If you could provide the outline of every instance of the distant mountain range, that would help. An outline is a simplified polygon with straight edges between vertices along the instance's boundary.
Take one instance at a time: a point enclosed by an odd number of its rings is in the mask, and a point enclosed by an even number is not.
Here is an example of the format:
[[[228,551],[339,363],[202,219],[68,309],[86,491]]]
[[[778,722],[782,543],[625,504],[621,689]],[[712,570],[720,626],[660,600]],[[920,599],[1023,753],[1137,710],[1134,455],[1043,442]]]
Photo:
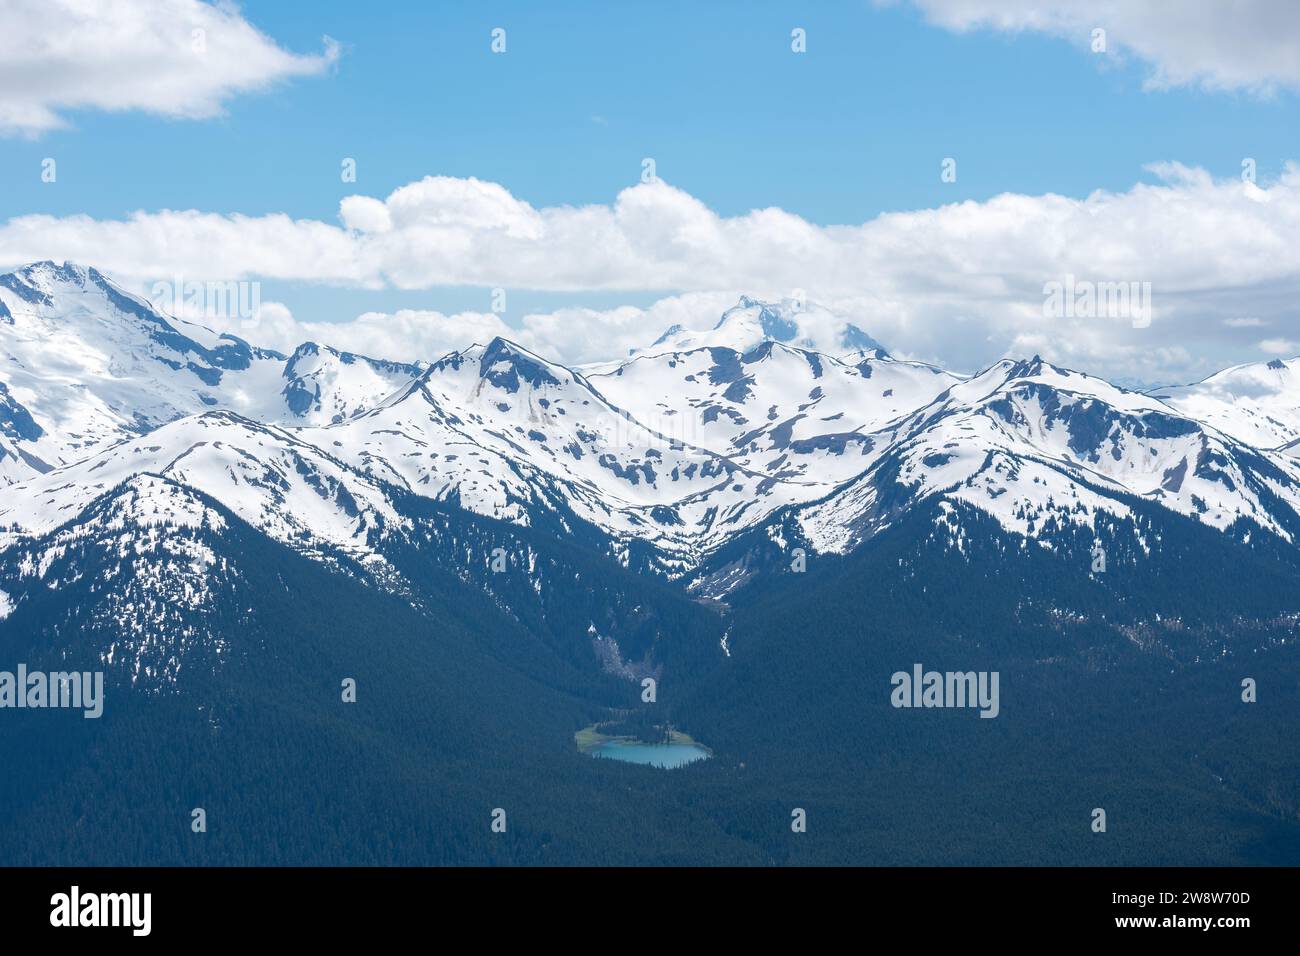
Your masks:
[[[113,487],[145,474],[210,495],[272,538],[304,550],[375,556],[374,539],[402,530],[392,504],[395,489],[527,526],[541,510],[599,528],[612,555],[646,544],[650,563],[672,578],[689,578],[735,535],[776,522],[794,522],[815,552],[850,551],[907,506],[934,499],[968,503],[1029,540],[1048,523],[1095,527],[1099,520],[1126,521],[1132,496],[1235,535],[1255,529],[1290,541],[1300,518],[1300,385],[1291,362],[1236,367],[1196,385],[1138,394],[1039,360],[1003,361],[972,377],[893,358],[866,334],[815,307],[742,300],[706,334],[672,330],[626,360],[578,370],[561,366],[502,338],[416,365],[354,355],[306,342],[289,357],[161,314],[91,268],[42,262],[0,277],[0,475],[8,487],[0,511],[5,544],[49,533]],[[832,329],[843,350],[830,355],[798,345],[803,328]]]
[[[249,763],[300,762],[320,774],[319,793],[333,793],[320,761],[359,731],[325,703],[343,674],[439,696],[444,705],[393,703],[366,735],[400,751],[374,773],[415,771],[430,733],[466,727],[463,743],[448,742],[443,757],[477,781],[487,741],[518,733],[488,774],[502,793],[527,793],[518,768],[553,778],[583,725],[635,707],[643,678],[666,688],[662,718],[688,722],[726,757],[690,771],[746,794],[744,766],[766,767],[765,801],[806,798],[785,795],[808,760],[816,776],[887,763],[913,745],[877,713],[872,745],[856,737],[862,699],[885,701],[889,671],[948,654],[959,666],[986,660],[1021,675],[996,722],[1017,727],[1031,686],[1042,722],[1005,739],[1008,748],[1073,726],[1056,712],[1063,687],[1123,706],[1134,692],[1098,676],[1119,668],[1164,681],[1171,668],[1247,660],[1261,674],[1260,653],[1284,654],[1300,623],[1300,360],[1234,367],[1197,384],[1140,393],[1033,358],[1001,361],[973,376],[893,357],[868,334],[813,304],[742,299],[706,333],[675,328],[619,360],[570,369],[500,337],[417,365],[302,344],[289,356],[160,313],[91,267],[37,263],[0,277],[0,665],[10,658],[104,669],[136,702],[174,698],[179,731],[149,790],[128,799],[153,801],[187,751],[227,724],[255,735],[283,715],[261,683],[273,672],[300,694],[316,738],[291,718],[277,741],[212,760],[234,773]],[[736,804],[725,822],[688,814],[695,835],[656,859],[708,848],[717,860],[783,861],[791,851],[767,838],[743,836],[756,809]],[[1193,727],[1239,679],[1229,672],[1226,692],[1180,670],[1169,693],[1203,709],[1153,713],[1161,735]],[[1270,815],[1297,829],[1292,784],[1236,780],[1232,813]],[[1227,742],[1188,744],[1170,787],[1210,787],[1209,752],[1227,753]],[[158,855],[119,846],[104,858],[69,834],[68,852],[56,858],[194,861],[180,847]],[[558,824],[571,861],[620,858],[606,837],[581,850],[587,823]],[[62,820],[58,782],[28,798],[0,787],[32,819]],[[495,853],[455,842],[379,859],[481,861]],[[222,862],[318,860],[312,837],[302,832],[295,852],[227,850]],[[102,789],[110,805],[146,778],[96,778],[87,763],[82,786]],[[465,793],[451,776],[421,786],[446,788],[448,806],[504,799]],[[510,858],[536,863],[547,859],[545,824]],[[142,760],[138,733],[124,727],[113,751],[128,766]],[[131,710],[155,738],[168,737],[158,710]],[[0,759],[23,761],[21,740],[0,734]],[[0,847],[45,860],[12,831]],[[847,831],[806,859],[834,861]],[[557,807],[578,798],[555,781]],[[814,756],[783,749],[817,740]]]

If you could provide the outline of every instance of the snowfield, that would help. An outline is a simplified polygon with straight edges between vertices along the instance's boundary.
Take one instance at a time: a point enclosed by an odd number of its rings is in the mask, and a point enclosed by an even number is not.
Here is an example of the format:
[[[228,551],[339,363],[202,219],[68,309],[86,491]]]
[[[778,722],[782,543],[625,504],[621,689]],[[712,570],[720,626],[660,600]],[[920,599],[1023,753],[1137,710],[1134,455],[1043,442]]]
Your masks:
[[[287,356],[162,315],[91,268],[44,262],[0,278],[0,552],[73,525],[95,500],[118,487],[132,490],[126,521],[144,536],[194,520],[194,500],[176,494],[181,487],[206,495],[275,540],[312,555],[341,555],[382,565],[383,542],[411,526],[401,501],[414,495],[522,526],[549,515],[568,528],[575,519],[598,529],[621,561],[635,542],[649,547],[661,572],[684,576],[741,533],[767,525],[773,548],[787,547],[778,526],[797,527],[816,551],[849,552],[919,502],[962,503],[992,515],[1005,530],[1033,541],[1046,523],[1094,528],[1098,519],[1128,521],[1137,498],[1222,531],[1244,521],[1289,543],[1300,525],[1300,361],[1231,368],[1198,384],[1139,393],[1038,360],[1002,361],[972,377],[894,358],[865,332],[814,306],[743,299],[704,334],[673,329],[631,356],[578,369],[564,367],[502,338],[417,364],[403,364],[306,343]]]

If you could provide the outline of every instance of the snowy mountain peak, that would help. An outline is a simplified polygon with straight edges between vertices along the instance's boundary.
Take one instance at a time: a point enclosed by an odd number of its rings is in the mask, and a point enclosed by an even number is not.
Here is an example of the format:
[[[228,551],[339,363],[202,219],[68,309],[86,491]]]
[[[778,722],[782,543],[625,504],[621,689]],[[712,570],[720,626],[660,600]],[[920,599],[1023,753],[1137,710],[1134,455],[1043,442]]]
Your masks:
[[[315,425],[337,423],[375,406],[408,386],[423,373],[422,366],[370,358],[310,342],[300,345],[285,363],[282,376],[287,381],[281,393],[287,409],[295,422]]]
[[[1243,442],[1260,447],[1285,449],[1293,453],[1300,439],[1300,357],[1287,360],[1277,359],[1234,366],[1193,384],[1152,389],[1149,393],[1185,413],[1208,423]]]
[[[424,371],[423,363],[405,363],[379,359],[339,350],[312,342],[307,342],[298,346],[285,362],[283,377],[290,380],[300,380],[306,377],[317,376],[326,371],[338,372],[341,368],[356,367],[406,380],[417,377]]]
[[[686,352],[701,348],[726,348],[741,354],[749,353],[766,341],[773,341],[794,347],[836,356],[859,352],[872,352],[878,357],[887,357],[887,351],[862,329],[819,305],[794,299],[770,302],[743,294],[736,305],[725,311],[715,325],[707,331],[693,331],[676,324],[658,338],[652,346],[637,355],[668,350]]]
[[[109,445],[149,432],[179,418],[214,408],[229,409],[256,421],[317,425],[340,421],[380,402],[421,374],[421,367],[365,358],[309,343],[289,357],[164,313],[117,285],[97,270],[74,263],[41,261],[0,276],[0,457],[0,485],[11,484],[82,459]]]
[[[47,295],[61,285],[69,285],[83,289],[92,280],[92,276],[102,279],[99,273],[93,269],[68,261],[60,264],[47,260],[29,264],[0,279],[12,279],[12,285],[8,282],[3,283],[18,293],[20,286],[32,292]]]
[[[440,379],[473,379],[473,387],[477,392],[485,384],[510,394],[515,394],[526,388],[537,389],[577,384],[586,389],[591,388],[582,375],[566,367],[548,360],[512,341],[499,336],[482,345],[476,344],[460,351],[451,353],[431,365],[423,377],[427,380]]]
[[[118,286],[96,269],[69,262],[61,264],[45,260],[0,276],[0,302],[8,299],[9,324],[15,324],[14,316],[26,316],[38,327],[47,328],[51,323],[68,329],[87,341],[111,346],[128,344],[128,340],[142,335],[155,344],[180,354],[194,354],[207,364],[221,368],[245,368],[255,352],[245,341],[229,335],[219,335],[204,327],[165,316],[150,303]]]
[[[797,308],[796,304],[768,303],[743,295],[737,305],[724,312],[712,331],[725,341],[736,341],[736,351],[747,352],[765,340],[793,343],[799,336],[799,327],[794,318]]]
[[[518,391],[521,381],[536,387],[543,385],[559,385],[563,379],[572,379],[572,374],[562,367],[553,364],[511,341],[498,336],[485,347],[480,358],[480,377],[511,392]]]
[[[103,317],[104,310],[96,306],[96,301],[102,300],[124,321],[144,324],[154,330],[162,327],[169,332],[177,332],[176,326],[190,324],[171,321],[145,300],[125,290],[94,268],[67,261],[61,264],[45,259],[0,276],[0,300],[8,293],[15,308],[22,312],[37,312],[47,319],[55,317],[76,318]],[[231,336],[221,336],[230,343],[241,341]],[[84,308],[69,308],[82,303]],[[204,329],[209,336],[214,334]]]

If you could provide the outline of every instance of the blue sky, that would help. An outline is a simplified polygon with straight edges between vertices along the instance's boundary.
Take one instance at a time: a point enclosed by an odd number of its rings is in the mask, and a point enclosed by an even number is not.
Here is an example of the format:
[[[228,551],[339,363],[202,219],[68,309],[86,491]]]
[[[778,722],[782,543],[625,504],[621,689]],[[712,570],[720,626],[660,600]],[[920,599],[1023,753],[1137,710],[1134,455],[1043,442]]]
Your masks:
[[[8,141],[0,153],[0,216],[39,212],[113,217],[136,209],[191,208],[331,219],[341,197],[355,190],[339,181],[341,157],[358,159],[358,187],[377,196],[428,174],[477,177],[499,182],[533,205],[604,202],[639,177],[642,157],[655,157],[660,175],[726,216],[773,204],[819,223],[859,223],[883,211],[915,209],[1007,191],[1083,196],[1095,189],[1123,190],[1144,177],[1143,164],[1170,158],[1236,176],[1243,154],[1258,158],[1263,179],[1300,154],[1295,96],[1208,95],[1196,90],[1144,92],[1145,65],[1102,58],[1054,37],[977,32],[958,36],[930,25],[911,7],[876,8],[864,0],[831,2],[605,3],[359,3],[325,0],[307,6],[254,0],[241,6],[248,20],[292,51],[314,53],[328,34],[344,46],[336,71],[232,100],[226,116],[210,121],[174,120],[141,113],[72,112],[73,127],[32,142]],[[60,160],[58,189],[40,183],[39,163],[47,155]],[[796,25],[807,29],[809,54],[792,56],[789,31]],[[939,162],[949,155],[958,159],[957,183],[940,183]],[[490,54],[489,31],[507,28],[508,55]]]
[[[1256,159],[1260,185],[1269,186],[1300,153],[1294,84],[1284,75],[1274,89],[1209,89],[1197,82],[1147,89],[1155,67],[1134,26],[1119,23],[1111,55],[1089,53],[1085,37],[1033,30],[955,29],[931,9],[848,0],[823,2],[611,3],[360,3],[325,0],[308,5],[249,0],[238,9],[271,42],[296,54],[319,54],[326,35],[341,44],[339,59],[330,69],[224,97],[221,116],[184,120],[145,109],[59,109],[67,127],[0,139],[0,222],[34,214],[116,221],[135,211],[188,210],[253,217],[281,214],[338,226],[340,200],[355,193],[378,198],[429,175],[488,180],[534,208],[610,203],[640,176],[642,157],[654,157],[659,177],[726,219],[773,206],[818,225],[862,225],[883,213],[925,210],[1004,194],[1085,196],[1161,181],[1143,166],[1169,159],[1228,181],[1239,176],[1243,156]],[[264,294],[317,321],[347,321],[366,310],[483,308],[482,282],[390,283],[378,290],[344,279],[321,282],[267,274]],[[539,288],[513,281],[514,310],[647,304],[688,287]],[[489,49],[491,29],[506,28],[508,52],[495,56]],[[339,180],[343,157],[358,161],[357,183]],[[40,181],[41,161],[58,160],[58,183]],[[793,27],[806,29],[808,53],[791,53]],[[957,182],[940,182],[940,162],[957,159]],[[127,56],[121,70],[147,69]]]

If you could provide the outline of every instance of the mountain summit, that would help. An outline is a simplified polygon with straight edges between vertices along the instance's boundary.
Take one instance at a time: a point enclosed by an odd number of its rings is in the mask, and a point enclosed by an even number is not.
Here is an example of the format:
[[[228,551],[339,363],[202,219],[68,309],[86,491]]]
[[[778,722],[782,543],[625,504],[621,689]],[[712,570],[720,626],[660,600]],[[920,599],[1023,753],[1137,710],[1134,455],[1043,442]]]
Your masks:
[[[271,537],[308,553],[382,559],[389,540],[407,534],[402,501],[422,500],[526,527],[586,528],[607,554],[672,578],[695,576],[752,532],[786,543],[792,533],[815,552],[848,552],[911,511],[941,503],[985,514],[1009,535],[1042,542],[1045,529],[1131,525],[1147,507],[1233,535],[1258,531],[1288,543],[1300,537],[1300,461],[1273,446],[1289,436],[1278,408],[1293,400],[1290,367],[1231,371],[1194,394],[1144,395],[1040,360],[1000,362],[972,378],[892,357],[866,333],[820,307],[743,298],[707,332],[675,331],[624,361],[579,372],[501,338],[443,356],[427,366],[397,363],[306,343],[286,357],[163,315],[89,268],[45,262],[1,277],[0,478],[9,485],[1,520],[14,542],[47,533],[119,483],[150,474],[205,494]],[[1246,385],[1267,385],[1268,407],[1245,421],[1273,423],[1263,448],[1250,430],[1223,428],[1223,405],[1203,405],[1231,388],[1240,418]],[[739,571],[715,588],[719,594],[744,578]]]
[[[725,312],[714,327],[706,331],[689,331],[678,325],[669,329],[647,349],[632,355],[669,351],[685,352],[700,348],[727,348],[740,353],[750,352],[766,340],[834,356],[863,352],[886,358],[887,352],[876,340],[852,323],[816,304],[789,299],[778,302],[768,302],[743,295],[736,305]]]

